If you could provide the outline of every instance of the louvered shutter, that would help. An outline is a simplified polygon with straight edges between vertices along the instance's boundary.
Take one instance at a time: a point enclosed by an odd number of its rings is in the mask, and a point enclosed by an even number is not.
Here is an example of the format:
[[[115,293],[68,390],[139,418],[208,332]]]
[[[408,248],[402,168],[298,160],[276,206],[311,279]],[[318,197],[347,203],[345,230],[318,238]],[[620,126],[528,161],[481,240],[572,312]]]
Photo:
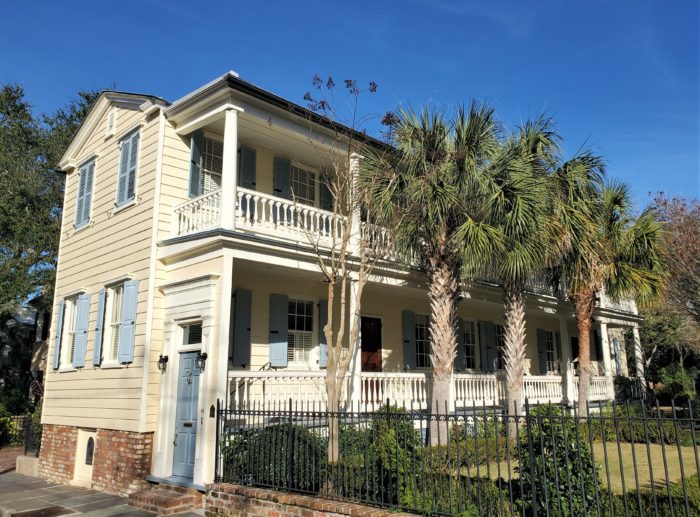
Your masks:
[[[328,300],[322,299],[318,303],[319,313],[319,365],[322,368],[326,368],[328,359],[328,346],[324,328],[328,320]]]
[[[276,157],[274,158],[273,173],[273,191],[274,195],[280,197],[291,200],[292,199],[291,180],[291,161],[288,159]]]
[[[131,142],[130,138],[120,141],[120,157],[117,190],[117,206],[120,206],[126,203],[127,199],[128,179],[129,161]]]
[[[232,365],[244,367],[250,364],[251,340],[251,324],[252,294],[251,290],[238,288],[235,293],[234,339],[232,355]]]
[[[122,305],[122,319],[120,325],[120,332],[118,346],[118,361],[121,363],[129,363],[133,362],[134,353],[135,331],[135,324],[137,312],[138,290],[139,280],[131,280],[124,283]]]
[[[104,318],[106,292],[104,288],[99,290],[98,299],[97,312],[96,319],[95,338],[93,354],[93,363],[96,367],[101,364],[101,351],[103,338]]]
[[[402,313],[402,324],[403,346],[403,360],[406,370],[411,370],[416,368],[415,318],[415,313],[412,311],[404,310]]]
[[[59,303],[57,310],[56,333],[54,341],[55,342],[54,347],[53,368],[58,370],[60,362],[60,354],[62,338],[62,330],[64,315],[64,308],[65,304],[63,299]]]
[[[82,227],[84,223],[83,218],[85,201],[84,200],[85,195],[86,171],[86,167],[84,167],[79,170],[78,177],[78,184],[76,204],[75,219],[74,226],[77,228]]]
[[[73,367],[78,368],[84,367],[86,355],[88,327],[89,321],[90,295],[86,293],[80,295],[77,300],[76,309],[76,318],[75,337],[73,359]]]
[[[131,138],[128,172],[127,193],[127,200],[132,200],[135,196],[135,188],[137,171],[138,155],[140,132],[135,132]]]
[[[544,374],[548,372],[547,363],[547,353],[546,332],[544,329],[538,328],[537,331],[538,361],[539,365],[539,373]]]
[[[270,301],[269,341],[269,360],[272,367],[286,367],[288,363],[287,350],[288,352],[288,296],[279,294],[270,294]]]
[[[190,165],[189,194],[190,198],[199,196],[201,193],[200,187],[202,170],[202,156],[203,134],[203,130],[198,130],[192,134],[190,152],[191,150]]]
[[[458,317],[457,322],[457,347],[455,363],[455,369],[460,371],[465,369],[466,365],[466,354],[464,338],[464,323],[462,319]]]
[[[254,189],[256,185],[256,153],[255,149],[242,145],[240,149],[240,160],[238,180],[239,186],[249,189]]]
[[[88,165],[86,169],[87,176],[85,180],[85,184],[83,194],[83,209],[82,224],[86,224],[90,221],[91,200],[93,188],[94,176],[95,162],[93,159]]]

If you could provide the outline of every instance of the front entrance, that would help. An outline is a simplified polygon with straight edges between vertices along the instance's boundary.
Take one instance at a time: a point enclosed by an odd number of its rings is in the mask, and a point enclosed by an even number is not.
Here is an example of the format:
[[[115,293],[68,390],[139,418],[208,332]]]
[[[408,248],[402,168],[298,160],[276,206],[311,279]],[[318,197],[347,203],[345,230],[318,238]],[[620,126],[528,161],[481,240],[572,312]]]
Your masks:
[[[380,318],[361,316],[361,370],[367,372],[382,372],[382,353],[381,332],[382,324]]]
[[[89,488],[92,486],[93,463],[95,450],[96,438],[96,432],[92,430],[85,430],[79,429],[78,433],[75,462],[75,467],[73,484]]]
[[[180,354],[175,428],[173,458],[173,476],[192,479],[194,474],[195,449],[198,418],[198,402],[200,370],[195,363],[199,352],[189,352]]]

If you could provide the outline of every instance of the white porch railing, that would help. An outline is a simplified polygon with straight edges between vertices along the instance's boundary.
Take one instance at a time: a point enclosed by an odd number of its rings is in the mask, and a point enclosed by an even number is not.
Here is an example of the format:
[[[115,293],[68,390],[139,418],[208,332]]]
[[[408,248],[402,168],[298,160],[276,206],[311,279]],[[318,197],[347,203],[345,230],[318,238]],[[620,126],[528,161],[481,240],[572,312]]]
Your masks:
[[[221,189],[199,196],[177,206],[173,210],[175,218],[173,231],[175,236],[179,236],[219,226],[220,220],[221,194]]]
[[[524,394],[529,403],[538,404],[551,402],[558,403],[562,401],[562,377],[557,375],[550,375],[546,376],[524,376]]]
[[[229,371],[228,382],[229,408],[236,409],[254,409],[285,410],[289,408],[290,398],[300,409],[309,410],[322,410],[326,408],[325,371],[295,372],[259,372],[237,371]]]
[[[391,403],[414,409],[427,409],[430,395],[429,381],[425,373],[395,373],[373,372],[362,372],[360,376],[360,403],[362,411],[377,411],[388,399]]]
[[[493,405],[500,404],[505,397],[505,386],[502,380],[495,375],[483,374],[454,374],[453,379],[453,393],[455,404],[459,407],[465,407],[485,405]]]
[[[342,238],[344,227],[344,218],[332,212],[259,192],[239,187],[237,191],[237,200],[235,214],[237,228],[248,229],[298,241],[303,240],[322,245],[328,246]]]
[[[611,400],[614,396],[613,380],[611,377],[601,376],[590,376],[589,401],[602,401]],[[575,395],[577,398],[579,386],[579,379],[578,375],[575,379]]]

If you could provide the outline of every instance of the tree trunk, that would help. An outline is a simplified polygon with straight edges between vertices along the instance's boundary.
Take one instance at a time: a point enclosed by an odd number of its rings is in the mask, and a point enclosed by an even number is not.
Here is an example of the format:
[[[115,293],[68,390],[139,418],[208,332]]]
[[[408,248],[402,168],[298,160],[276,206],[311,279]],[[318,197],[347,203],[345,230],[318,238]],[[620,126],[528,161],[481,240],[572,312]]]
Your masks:
[[[504,342],[505,340],[504,357],[507,391],[507,400],[506,407],[508,415],[514,417],[521,411],[523,399],[523,388],[524,364],[526,353],[526,327],[524,294],[521,284],[508,284],[503,287],[503,295],[505,323],[504,327],[505,331]],[[509,435],[515,439],[517,427],[515,419],[509,421]]]
[[[454,362],[456,357],[457,337],[457,304],[459,297],[459,271],[444,260],[436,260],[428,272],[428,296],[431,309],[430,328],[430,337],[431,351],[430,356],[432,368],[431,411],[436,419],[431,424],[430,438],[432,445],[447,444],[447,427],[446,414],[448,407]]]
[[[590,381],[591,375],[590,352],[590,335],[593,317],[593,312],[595,301],[595,293],[591,291],[576,294],[571,296],[574,306],[574,312],[577,320],[579,347],[579,378],[578,401],[579,414],[584,417],[588,417],[588,408]]]
[[[339,434],[339,420],[338,416],[341,390],[339,389],[338,382],[334,375],[326,376],[328,423],[329,432],[327,450],[329,464],[333,465],[338,463],[340,459]]]

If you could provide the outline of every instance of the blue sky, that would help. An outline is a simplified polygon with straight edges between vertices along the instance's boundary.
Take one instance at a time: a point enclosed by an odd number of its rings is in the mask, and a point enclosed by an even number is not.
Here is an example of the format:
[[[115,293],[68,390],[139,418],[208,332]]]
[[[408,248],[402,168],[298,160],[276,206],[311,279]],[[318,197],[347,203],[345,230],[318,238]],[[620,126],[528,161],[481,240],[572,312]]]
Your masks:
[[[7,9],[0,37],[0,83],[15,82],[22,84],[37,111],[51,111],[65,104],[79,89],[108,87],[153,94],[173,100],[232,68],[245,80],[302,104],[313,74],[378,82],[379,92],[362,100],[361,112],[377,116],[403,103],[417,106],[428,103],[448,109],[475,97],[494,104],[501,119],[511,127],[543,111],[556,118],[569,154],[585,144],[607,157],[609,174],[631,183],[639,205],[645,204],[649,192],[662,191],[696,197],[700,195],[699,72],[699,14],[697,1],[591,0],[576,3],[549,0],[504,2],[428,0],[331,2],[307,0],[276,2],[217,2],[166,0],[122,1],[118,3],[33,1],[15,2]],[[377,130],[376,117],[368,122],[369,131]]]

